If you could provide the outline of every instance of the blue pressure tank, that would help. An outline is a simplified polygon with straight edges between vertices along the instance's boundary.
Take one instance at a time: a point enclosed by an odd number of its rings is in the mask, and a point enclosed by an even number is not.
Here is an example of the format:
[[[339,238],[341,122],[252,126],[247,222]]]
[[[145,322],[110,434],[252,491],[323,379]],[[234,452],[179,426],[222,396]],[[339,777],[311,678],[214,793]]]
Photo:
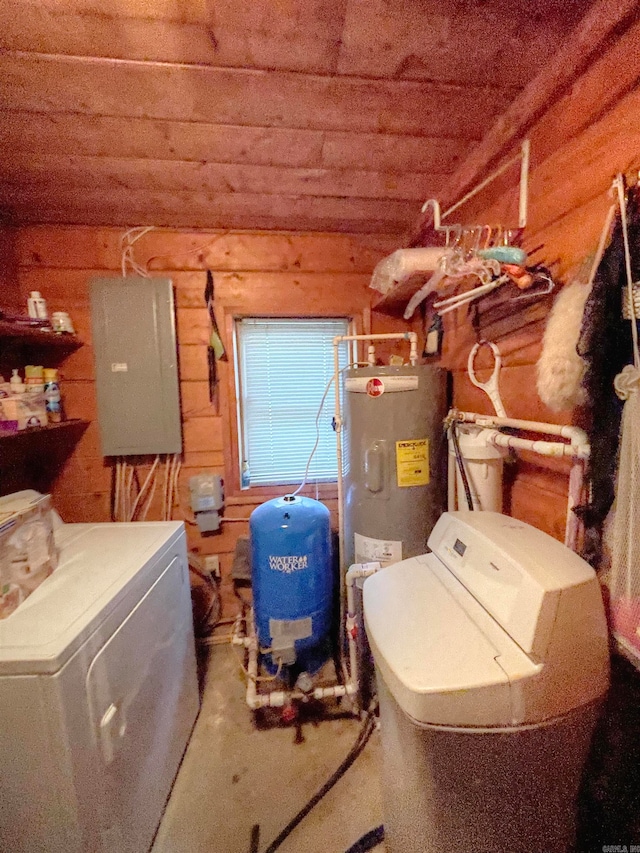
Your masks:
[[[252,582],[255,622],[260,648],[272,650],[261,658],[270,671],[274,671],[280,661],[283,666],[294,666],[296,671],[316,672],[329,657],[333,591],[330,516],[329,510],[318,501],[305,497],[290,495],[265,502],[253,511],[250,518],[252,558]]]

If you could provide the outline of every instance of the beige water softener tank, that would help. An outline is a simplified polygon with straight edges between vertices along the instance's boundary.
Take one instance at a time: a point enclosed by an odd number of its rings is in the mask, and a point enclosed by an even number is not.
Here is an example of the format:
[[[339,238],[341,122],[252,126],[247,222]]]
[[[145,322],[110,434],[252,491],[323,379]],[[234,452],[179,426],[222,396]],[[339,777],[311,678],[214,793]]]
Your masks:
[[[445,512],[428,538],[432,553],[393,564],[364,582],[365,623],[376,666],[381,714],[385,832],[388,853],[481,853],[568,853],[574,840],[577,794],[599,708],[608,686],[609,668],[607,628],[599,584],[590,566],[562,544],[523,522],[492,512]]]

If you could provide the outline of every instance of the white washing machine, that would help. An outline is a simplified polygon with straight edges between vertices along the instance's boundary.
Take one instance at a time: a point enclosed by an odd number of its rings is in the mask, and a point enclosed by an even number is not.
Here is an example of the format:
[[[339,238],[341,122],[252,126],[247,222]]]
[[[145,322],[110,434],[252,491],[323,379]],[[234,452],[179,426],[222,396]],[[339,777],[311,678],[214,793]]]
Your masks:
[[[12,614],[0,624],[0,850],[15,853],[145,853],[151,845],[199,708],[185,533],[181,522],[118,524],[62,524],[55,533],[61,553],[58,569]]]
[[[388,853],[567,853],[574,841],[577,794],[599,708],[608,686],[609,664],[607,627],[599,584],[591,567],[562,544],[527,524],[493,512],[444,513],[428,538],[432,553],[394,564],[365,580],[363,592],[365,623],[376,666],[380,702],[383,755],[385,834]]]

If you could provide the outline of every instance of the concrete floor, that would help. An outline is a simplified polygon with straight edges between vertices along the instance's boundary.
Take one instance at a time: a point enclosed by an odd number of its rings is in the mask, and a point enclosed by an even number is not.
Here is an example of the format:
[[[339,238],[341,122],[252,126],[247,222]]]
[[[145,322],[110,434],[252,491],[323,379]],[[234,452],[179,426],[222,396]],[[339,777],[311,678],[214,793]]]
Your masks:
[[[252,825],[260,824],[260,851],[264,850],[340,764],[356,739],[361,725],[357,719],[339,717],[318,723],[304,722],[300,728],[303,742],[296,742],[296,727],[258,728],[244,701],[245,685],[232,648],[221,646],[212,648],[205,674],[201,709],[151,853],[249,853]],[[379,734],[376,730],[352,767],[279,848],[282,853],[342,853],[364,833],[382,823],[379,771],[380,751]]]

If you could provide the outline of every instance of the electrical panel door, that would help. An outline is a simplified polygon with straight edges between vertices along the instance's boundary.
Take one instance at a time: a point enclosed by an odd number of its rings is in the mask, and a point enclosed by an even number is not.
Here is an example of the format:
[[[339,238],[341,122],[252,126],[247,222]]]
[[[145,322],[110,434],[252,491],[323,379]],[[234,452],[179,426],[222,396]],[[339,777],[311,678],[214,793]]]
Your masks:
[[[91,306],[99,421],[102,451],[105,456],[179,453],[182,447],[174,300],[172,282],[168,279],[129,276],[125,278],[98,278],[91,281]]]

